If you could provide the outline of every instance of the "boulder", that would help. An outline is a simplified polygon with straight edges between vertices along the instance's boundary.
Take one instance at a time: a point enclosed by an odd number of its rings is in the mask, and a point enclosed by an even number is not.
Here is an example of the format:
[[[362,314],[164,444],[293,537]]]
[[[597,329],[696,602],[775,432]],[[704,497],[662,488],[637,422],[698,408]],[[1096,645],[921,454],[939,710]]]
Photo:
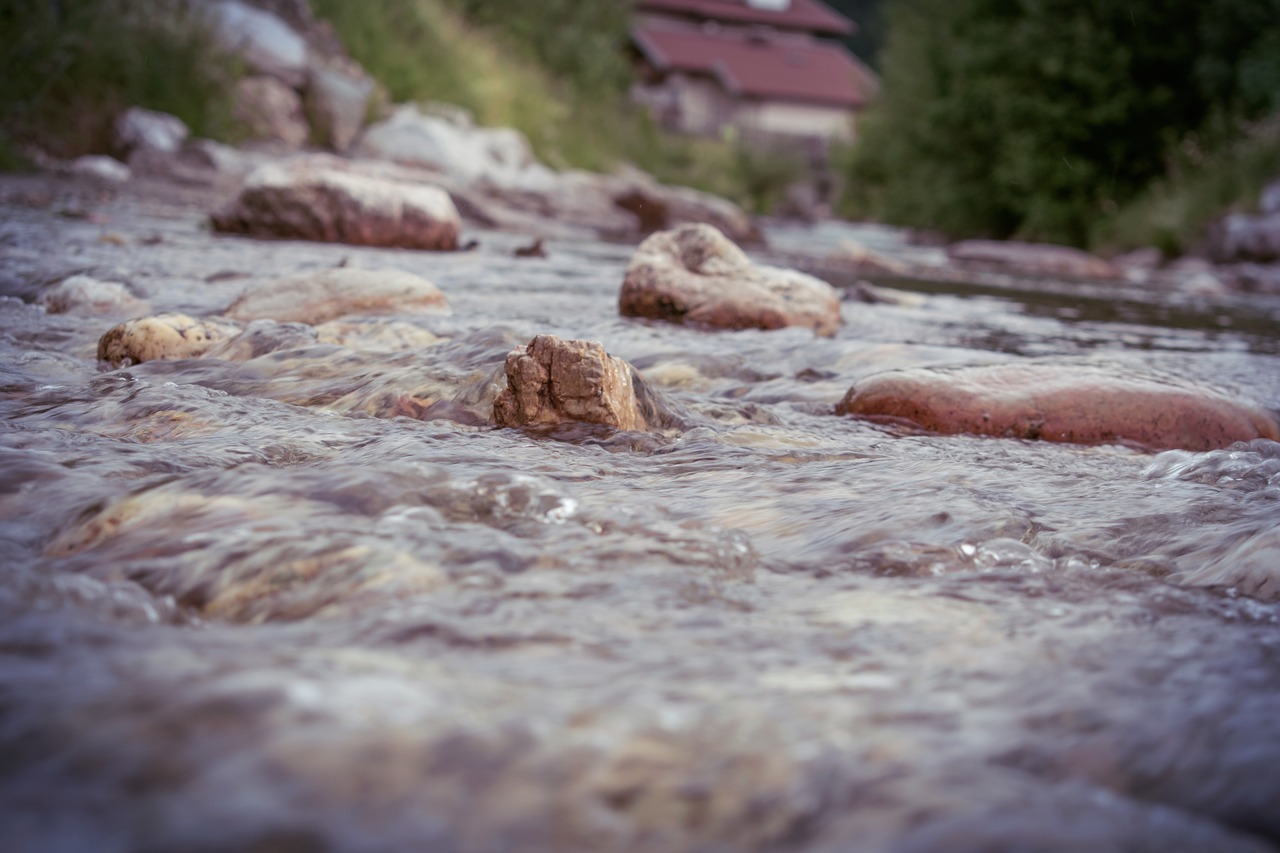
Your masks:
[[[243,125],[253,139],[282,143],[286,148],[297,149],[307,142],[310,132],[301,98],[295,90],[275,78],[267,76],[245,77],[237,82],[234,111],[234,118]]]
[[[912,368],[871,375],[850,389],[837,408],[837,414],[908,421],[927,430],[948,434],[972,434],[1088,444],[1123,444],[1149,450],[1178,449],[1205,451],[1259,438],[1280,439],[1280,428],[1274,415],[1207,389],[1153,377],[1122,374],[1096,366],[1034,363],[951,368]]]
[[[169,153],[177,152],[189,135],[189,129],[181,119],[169,114],[132,106],[117,116],[114,126],[116,151],[126,157],[138,150],[146,150]]]
[[[949,245],[947,252],[950,259],[961,264],[1031,276],[1110,280],[1119,277],[1118,270],[1105,260],[1081,250],[1064,246],[991,240],[968,240]]]
[[[132,177],[132,172],[127,165],[111,157],[100,155],[87,155],[76,158],[69,164],[68,169],[72,174],[109,184],[120,184],[128,182]]]
[[[83,314],[141,314],[148,310],[147,303],[133,295],[125,284],[112,281],[104,281],[85,275],[74,275],[60,282],[41,295],[40,300],[50,314],[68,313]]]
[[[101,337],[98,347],[98,359],[107,362],[113,367],[120,367],[147,361],[198,357],[219,342],[233,337],[240,332],[239,326],[227,321],[208,318],[193,318],[184,314],[168,313],[134,319],[111,328]]]
[[[735,203],[708,193],[684,187],[662,185],[646,174],[637,170],[627,170],[615,176],[600,176],[608,182],[605,187],[615,205],[634,214],[638,218],[641,229],[644,233],[675,228],[681,225],[700,223],[711,225],[733,241],[741,243],[761,242],[762,237],[751,218]]]
[[[295,89],[305,83],[308,55],[307,45],[302,36],[275,14],[251,6],[239,0],[216,0],[207,6],[216,36],[223,47],[241,55],[250,69],[258,73],[273,76]]]
[[[646,430],[650,426],[641,410],[633,385],[633,369],[624,360],[609,355],[600,343],[575,340],[566,341],[551,335],[538,335],[526,347],[514,349],[507,357],[505,366],[507,386],[494,402],[494,419],[499,425],[512,427],[550,425],[571,422],[600,424],[623,430]]]
[[[531,147],[523,135],[511,128],[477,128],[464,121],[455,121],[439,115],[425,115],[414,106],[406,105],[398,108],[389,118],[367,127],[355,151],[359,156],[439,171],[464,182],[483,178],[504,187],[521,184],[523,171],[535,165]],[[549,171],[537,170],[538,177],[546,179]]]
[[[313,66],[309,72],[305,101],[313,135],[318,143],[340,153],[349,150],[363,126],[370,101],[377,86],[371,77],[356,68],[346,69],[334,64],[329,66]]]
[[[808,327],[823,335],[833,334],[841,322],[839,295],[829,284],[800,272],[754,264],[739,247],[710,225],[689,225],[650,236],[637,249],[628,266],[620,294],[619,306],[622,315],[675,321],[722,329],[774,329],[790,326]]]
[[[212,216],[213,227],[219,231],[265,237],[290,238],[373,246],[435,250],[455,250],[460,226],[458,212],[448,194],[440,188],[427,184],[400,182],[373,174],[363,174],[339,158],[319,155],[266,164],[251,173],[236,200]]]
[[[240,322],[268,319],[282,323],[298,322],[316,326],[343,316],[389,314],[445,314],[449,312],[447,300],[435,285],[413,274],[397,270],[374,271],[349,268],[333,268],[297,274],[276,280],[244,293],[225,312],[226,316]]]
[[[1280,212],[1262,216],[1252,216],[1244,214],[1230,214],[1212,228],[1209,238],[1208,253],[1213,260],[1220,262],[1243,261],[1268,262],[1280,260]]]

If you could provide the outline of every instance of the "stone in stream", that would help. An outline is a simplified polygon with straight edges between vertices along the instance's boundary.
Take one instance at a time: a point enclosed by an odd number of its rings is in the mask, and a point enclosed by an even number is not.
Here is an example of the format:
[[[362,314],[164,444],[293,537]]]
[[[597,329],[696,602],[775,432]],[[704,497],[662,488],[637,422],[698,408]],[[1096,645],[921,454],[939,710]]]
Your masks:
[[[316,326],[343,316],[387,314],[449,314],[448,301],[435,285],[420,277],[400,270],[365,270],[350,268],[332,268],[293,275],[272,281],[244,293],[225,312],[226,316],[241,322],[264,319],[280,322],[299,322]]]
[[[694,224],[652,235],[639,245],[626,271],[619,299],[621,315],[666,320],[722,329],[775,329],[791,326],[809,327],[821,335],[832,335],[841,322],[839,296],[828,283],[796,271],[754,264],[739,247],[710,225]]]
[[[98,347],[98,359],[118,367],[154,360],[191,358],[200,356],[220,341],[229,339],[240,333],[240,327],[233,322],[211,318],[194,318],[180,313],[166,313],[134,319],[111,328],[100,339]]]
[[[1280,426],[1269,412],[1230,399],[1211,390],[1151,377],[1125,375],[1092,366],[1043,364],[1002,364],[953,368],[912,368],[871,375],[850,389],[837,407],[837,413],[909,421],[927,430],[947,434],[973,434],[1089,444],[1125,444],[1150,450],[1179,449],[1205,451],[1259,438],[1280,440]]]
[[[455,250],[460,226],[459,213],[447,192],[431,184],[398,182],[358,170],[339,158],[327,155],[312,155],[264,165],[251,173],[236,200],[212,215],[212,224],[217,231],[263,237],[299,239],[384,247],[429,250]]]
[[[1109,280],[1120,277],[1120,271],[1107,261],[1084,251],[1066,246],[994,240],[968,240],[953,244],[947,248],[948,257],[954,262],[998,271],[1035,276]]]
[[[608,355],[601,343],[575,340],[567,341],[551,335],[537,335],[525,347],[516,349],[507,355],[505,369],[508,383],[494,403],[494,420],[501,426],[536,426],[576,422],[607,425],[622,430],[644,431],[652,427],[637,397],[633,369],[625,360]]]
[[[41,294],[40,301],[50,314],[68,313],[83,314],[143,314],[149,309],[147,303],[133,294],[124,283],[100,280],[86,275],[72,275]]]

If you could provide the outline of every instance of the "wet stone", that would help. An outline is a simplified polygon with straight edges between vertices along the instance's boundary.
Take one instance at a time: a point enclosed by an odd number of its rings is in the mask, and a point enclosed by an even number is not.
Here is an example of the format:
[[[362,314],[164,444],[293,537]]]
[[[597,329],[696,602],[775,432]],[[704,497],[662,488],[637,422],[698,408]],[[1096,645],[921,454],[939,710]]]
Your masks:
[[[280,322],[300,322],[315,326],[349,315],[408,314],[446,314],[449,310],[446,298],[434,284],[416,275],[398,270],[365,270],[349,268],[335,268],[287,276],[250,290],[237,299],[226,311],[227,316],[242,322],[258,319],[271,319]]]
[[[220,342],[233,337],[241,331],[238,325],[227,321],[211,318],[195,318],[181,313],[166,313],[131,320],[113,327],[100,338],[98,346],[98,359],[117,367],[149,361],[198,357]]]
[[[500,426],[534,426],[578,422],[604,425],[623,430],[647,430],[649,426],[638,404],[633,387],[633,370],[624,360],[609,355],[599,342],[565,341],[551,335],[538,335],[526,347],[516,349],[508,355],[505,367],[508,385],[495,402],[494,419]]]
[[[839,296],[830,285],[807,274],[753,263],[738,246],[712,226],[698,223],[655,234],[640,244],[627,269],[618,302],[621,315],[657,319],[721,329],[776,329],[792,326],[809,327],[821,335],[832,335],[841,323]]]
[[[891,371],[870,376],[850,389],[836,409],[838,414],[907,421],[930,431],[949,434],[961,433],[1089,444],[1123,444],[1150,450],[1174,449],[1209,450],[1259,438],[1280,439],[1280,426],[1271,414],[1204,388],[1153,377],[1119,374],[1091,366],[1035,363],[952,368],[919,368]]]

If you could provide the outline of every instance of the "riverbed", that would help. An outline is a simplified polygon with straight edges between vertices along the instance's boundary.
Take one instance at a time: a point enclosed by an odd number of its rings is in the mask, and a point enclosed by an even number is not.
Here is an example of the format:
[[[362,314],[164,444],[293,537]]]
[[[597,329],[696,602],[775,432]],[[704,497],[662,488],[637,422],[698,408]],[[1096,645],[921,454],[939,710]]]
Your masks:
[[[939,435],[834,415],[835,403],[861,378],[893,368],[1038,360],[1170,376],[1280,410],[1280,299],[1032,280],[973,287],[894,279],[891,302],[844,301],[842,330],[826,339],[804,329],[718,332],[619,317],[617,295],[633,245],[549,240],[546,258],[516,257],[525,236],[472,230],[475,251],[434,253],[216,236],[207,228],[210,194],[68,187],[7,190],[0,213],[0,848],[9,851],[703,851],[1280,850],[1280,602],[1233,586],[1242,566],[1264,574],[1280,562],[1280,444],[1263,440],[1202,453]],[[260,344],[221,356],[101,368],[96,341],[123,316],[47,312],[39,295],[72,273],[125,284],[154,311],[218,314],[247,288],[286,275],[340,266],[411,271],[440,286],[452,313],[379,319],[384,334],[345,345],[315,341],[305,328],[264,330]],[[679,418],[653,434],[574,426],[532,432],[489,424],[506,354],[541,333],[597,341],[632,364]],[[772,250],[821,256],[846,234],[885,252],[923,253],[886,228],[774,226]]]

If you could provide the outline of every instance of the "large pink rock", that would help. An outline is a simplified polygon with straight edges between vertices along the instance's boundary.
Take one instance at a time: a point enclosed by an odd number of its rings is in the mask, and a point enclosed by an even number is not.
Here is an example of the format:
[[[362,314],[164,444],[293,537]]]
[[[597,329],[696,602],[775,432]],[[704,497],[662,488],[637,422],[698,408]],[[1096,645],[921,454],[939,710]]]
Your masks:
[[[1274,415],[1206,389],[1150,377],[1124,375],[1088,365],[1007,364],[958,368],[917,368],[891,371],[867,377],[851,388],[838,406],[837,413],[909,421],[928,430],[950,434],[963,433],[1091,444],[1118,443],[1151,450],[1180,449],[1203,451],[1259,438],[1280,439],[1280,428]]]
[[[649,426],[636,397],[631,366],[621,359],[609,355],[600,343],[574,340],[567,341],[551,335],[538,335],[527,346],[511,351],[506,360],[507,386],[494,403],[494,419],[501,426],[535,426],[575,422],[601,424],[624,430],[647,430]]]
[[[618,304],[623,315],[667,320],[723,329],[776,329],[789,326],[808,327],[823,335],[833,334],[841,322],[839,296],[829,284],[801,272],[754,264],[741,249],[711,225],[696,224],[654,234],[641,243],[627,268]]]
[[[213,226],[219,231],[264,237],[289,238],[372,246],[435,250],[456,249],[460,217],[448,193],[438,187],[423,183],[398,182],[374,173],[362,172],[336,156],[316,155],[263,165],[249,176],[237,199],[212,217]]]

